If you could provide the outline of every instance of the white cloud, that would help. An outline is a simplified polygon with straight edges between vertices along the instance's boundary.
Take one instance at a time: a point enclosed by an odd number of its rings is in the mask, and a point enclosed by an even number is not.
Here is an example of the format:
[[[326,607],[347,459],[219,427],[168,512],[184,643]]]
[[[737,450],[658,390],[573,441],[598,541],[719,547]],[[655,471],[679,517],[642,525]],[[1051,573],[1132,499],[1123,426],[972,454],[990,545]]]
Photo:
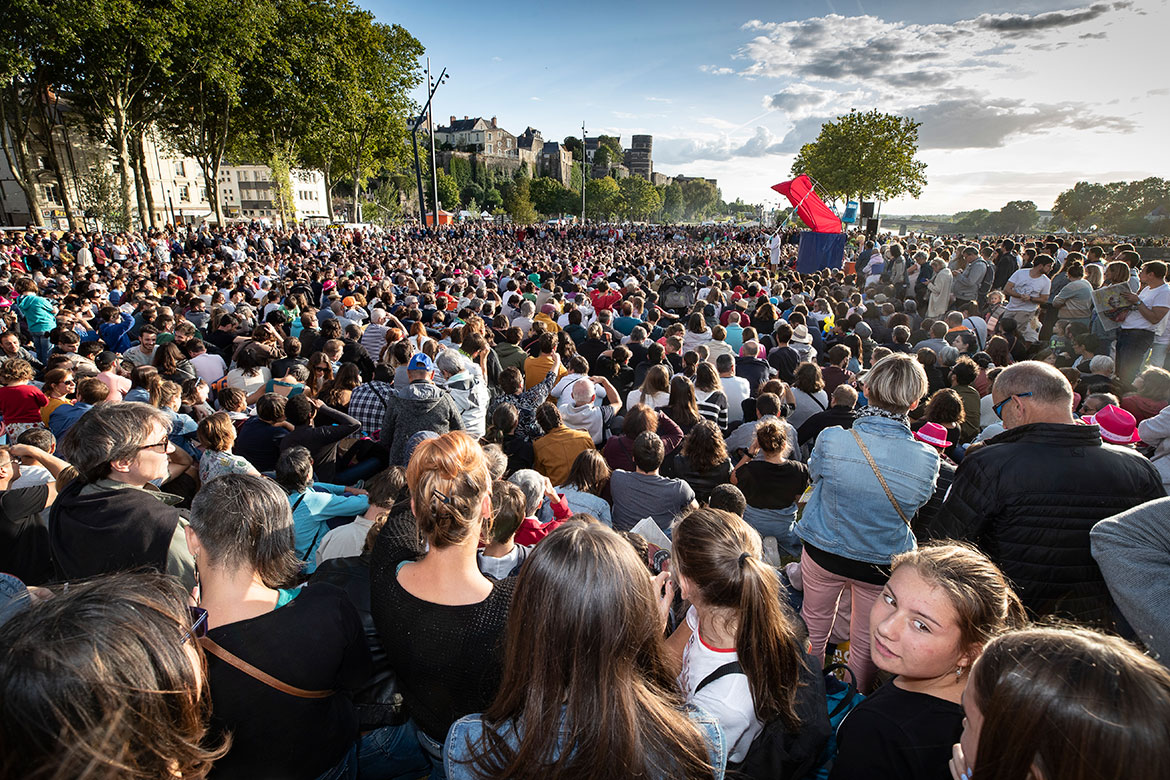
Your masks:
[[[699,70],[703,72],[715,75],[730,75],[735,73],[735,69],[728,67],[720,67],[712,65],[699,65]]]
[[[645,99],[648,101],[669,104],[673,103],[672,99],[668,98],[652,96],[647,96]]]

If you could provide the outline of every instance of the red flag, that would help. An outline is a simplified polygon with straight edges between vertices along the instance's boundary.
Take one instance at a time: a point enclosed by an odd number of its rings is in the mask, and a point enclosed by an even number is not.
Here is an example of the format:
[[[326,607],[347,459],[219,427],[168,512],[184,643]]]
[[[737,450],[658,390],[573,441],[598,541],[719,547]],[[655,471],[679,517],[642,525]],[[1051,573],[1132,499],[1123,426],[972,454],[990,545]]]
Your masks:
[[[795,206],[800,217],[814,233],[842,233],[842,222],[815,192],[811,181],[807,175],[801,174],[794,179],[774,185],[772,189],[787,197],[793,206]]]

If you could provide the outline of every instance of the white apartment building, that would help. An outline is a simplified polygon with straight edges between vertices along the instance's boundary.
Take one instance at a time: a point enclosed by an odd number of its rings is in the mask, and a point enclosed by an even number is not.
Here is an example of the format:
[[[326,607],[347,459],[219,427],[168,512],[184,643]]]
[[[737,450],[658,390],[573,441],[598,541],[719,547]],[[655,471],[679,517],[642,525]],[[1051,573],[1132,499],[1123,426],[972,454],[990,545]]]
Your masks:
[[[265,165],[226,165],[219,168],[218,191],[225,220],[250,221],[254,219],[274,221],[279,219],[273,201],[272,169]],[[328,217],[328,197],[322,172],[295,168],[292,172],[293,210],[292,218],[299,222],[311,217]]]

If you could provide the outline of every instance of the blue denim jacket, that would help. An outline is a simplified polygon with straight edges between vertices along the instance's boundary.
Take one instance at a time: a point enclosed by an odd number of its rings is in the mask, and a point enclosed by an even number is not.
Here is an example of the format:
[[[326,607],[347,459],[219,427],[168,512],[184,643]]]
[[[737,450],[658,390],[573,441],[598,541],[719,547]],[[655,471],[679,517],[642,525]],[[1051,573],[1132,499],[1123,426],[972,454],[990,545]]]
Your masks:
[[[448,780],[477,780],[477,776],[468,762],[472,757],[467,748],[468,744],[478,745],[483,737],[484,727],[482,715],[477,713],[460,718],[450,728],[443,750],[444,766]],[[727,748],[722,731],[714,718],[699,708],[688,706],[687,713],[699,728],[708,747],[709,757],[714,769],[713,780],[723,780],[727,757]],[[514,748],[519,744],[520,734],[513,728],[502,730],[510,746]],[[604,763],[606,757],[598,755],[597,760]],[[666,778],[673,776],[668,772],[659,777]]]
[[[850,431],[832,426],[819,435],[809,461],[814,488],[795,531],[802,540],[822,550],[860,562],[888,565],[894,555],[914,549],[916,543],[911,529],[898,515]],[[939,468],[939,457],[932,447],[914,439],[908,427],[897,420],[879,417],[860,417],[852,426],[861,437],[906,516],[910,518],[932,495]]]

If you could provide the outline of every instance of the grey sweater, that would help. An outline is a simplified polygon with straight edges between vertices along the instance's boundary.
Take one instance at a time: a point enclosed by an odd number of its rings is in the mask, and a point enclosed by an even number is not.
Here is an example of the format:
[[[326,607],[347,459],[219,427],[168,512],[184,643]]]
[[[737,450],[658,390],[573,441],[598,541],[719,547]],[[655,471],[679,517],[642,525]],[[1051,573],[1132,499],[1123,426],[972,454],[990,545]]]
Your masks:
[[[1153,500],[1098,522],[1090,532],[1092,554],[1100,568],[1112,597],[1138,637],[1161,664],[1170,666],[1170,497]]]

